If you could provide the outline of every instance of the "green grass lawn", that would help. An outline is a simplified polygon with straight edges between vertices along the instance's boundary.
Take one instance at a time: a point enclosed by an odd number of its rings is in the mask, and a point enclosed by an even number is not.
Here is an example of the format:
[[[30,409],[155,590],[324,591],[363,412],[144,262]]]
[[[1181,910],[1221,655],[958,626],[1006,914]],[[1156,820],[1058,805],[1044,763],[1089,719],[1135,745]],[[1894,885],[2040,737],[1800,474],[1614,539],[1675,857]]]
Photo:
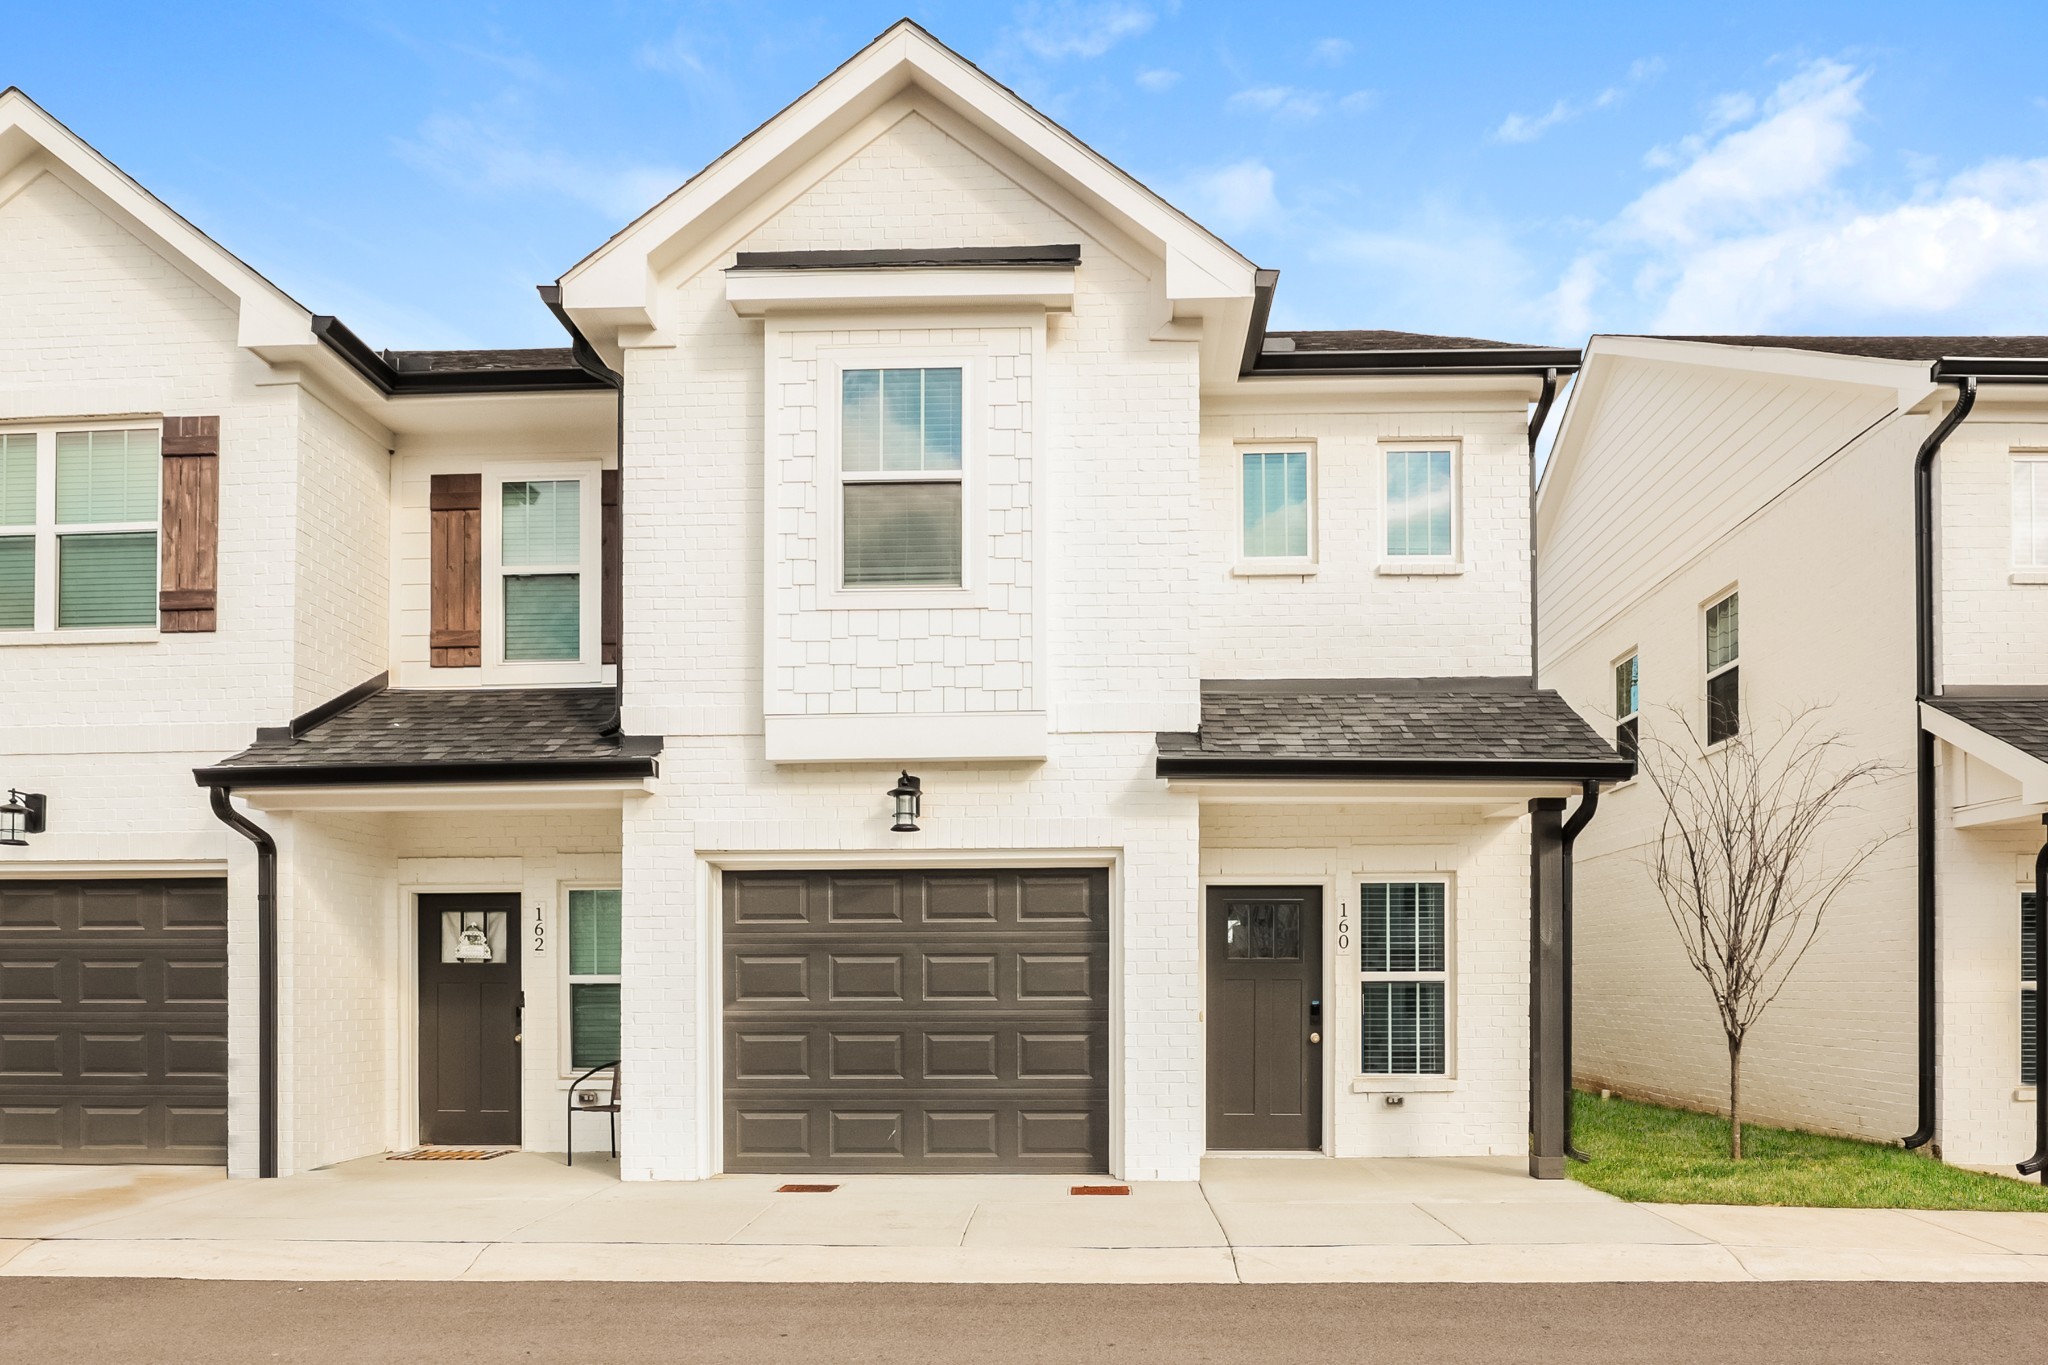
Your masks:
[[[1590,1163],[1568,1163],[1573,1179],[1625,1199],[1643,1202],[1951,1210],[2048,1211],[2048,1190],[2037,1184],[1959,1169],[1899,1147],[1744,1124],[1744,1160],[1728,1159],[1728,1123],[1723,1117],[1580,1093],[1575,1098],[1575,1141]]]

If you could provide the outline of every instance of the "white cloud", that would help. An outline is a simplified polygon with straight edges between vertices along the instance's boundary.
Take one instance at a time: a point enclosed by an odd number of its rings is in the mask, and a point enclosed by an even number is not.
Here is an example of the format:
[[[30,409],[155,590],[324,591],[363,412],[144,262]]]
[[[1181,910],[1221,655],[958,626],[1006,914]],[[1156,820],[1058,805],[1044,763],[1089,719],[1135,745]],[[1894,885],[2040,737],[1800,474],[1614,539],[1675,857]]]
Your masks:
[[[1350,41],[1336,37],[1327,37],[1316,42],[1311,49],[1310,60],[1312,64],[1335,66],[1342,64],[1353,52],[1353,45]]]
[[[1557,100],[1543,113],[1532,115],[1515,112],[1508,114],[1492,135],[1495,141],[1514,144],[1534,141],[1555,126],[1620,103],[1636,87],[1652,79],[1663,70],[1661,58],[1645,58],[1633,62],[1623,81],[1605,88],[1585,101]]]
[[[1180,72],[1163,68],[1144,68],[1139,71],[1134,79],[1141,88],[1154,93],[1160,93],[1170,89],[1183,78]]]
[[[1150,7],[1122,0],[1084,4],[1079,0],[1046,0],[1025,5],[1019,10],[1013,35],[1024,48],[1043,60],[1056,61],[1071,57],[1090,59],[1101,56],[1120,41],[1143,33],[1151,27],[1156,17]]]
[[[1195,219],[1212,228],[1226,232],[1249,230],[1269,222],[1278,215],[1274,172],[1258,159],[1248,159],[1194,176],[1175,197]]]
[[[479,117],[444,114],[427,118],[414,138],[397,142],[398,151],[408,162],[448,183],[478,193],[551,193],[582,203],[607,217],[622,220],[639,214],[682,183],[683,173],[665,166],[599,163],[589,156],[526,145],[505,126]]]
[[[1278,118],[1296,121],[1308,121],[1320,116],[1328,102],[1328,97],[1324,92],[1300,89],[1282,85],[1268,85],[1239,90],[1228,99],[1227,106],[1234,111],[1247,111],[1267,114]]]

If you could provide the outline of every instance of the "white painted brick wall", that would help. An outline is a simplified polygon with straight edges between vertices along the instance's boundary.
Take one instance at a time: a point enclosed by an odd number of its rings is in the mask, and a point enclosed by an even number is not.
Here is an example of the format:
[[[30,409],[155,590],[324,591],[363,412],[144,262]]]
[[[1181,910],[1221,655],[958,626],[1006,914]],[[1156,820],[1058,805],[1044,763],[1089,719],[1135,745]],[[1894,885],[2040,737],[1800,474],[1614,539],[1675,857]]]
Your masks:
[[[2011,466],[2014,451],[2048,451],[2048,407],[2002,401],[1995,388],[1980,399],[1970,418],[1946,442],[1937,462],[1942,567],[1940,609],[1941,674],[1944,685],[2042,685],[2048,676],[2048,583],[2013,581]]]
[[[299,391],[300,468],[297,483],[297,558],[294,648],[294,712],[303,712],[389,668],[390,578],[390,436],[338,410],[308,390]]]

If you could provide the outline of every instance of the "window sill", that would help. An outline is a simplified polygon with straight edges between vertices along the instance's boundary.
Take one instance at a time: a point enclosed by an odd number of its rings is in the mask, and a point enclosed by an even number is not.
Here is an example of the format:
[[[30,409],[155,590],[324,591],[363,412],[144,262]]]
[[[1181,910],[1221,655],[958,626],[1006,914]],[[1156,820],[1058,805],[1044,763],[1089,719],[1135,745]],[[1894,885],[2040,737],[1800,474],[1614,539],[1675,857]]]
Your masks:
[[[1350,1092],[1354,1094],[1372,1094],[1447,1093],[1457,1089],[1457,1077],[1444,1075],[1382,1076],[1356,1076],[1350,1083]]]
[[[65,629],[46,631],[0,631],[0,646],[32,646],[152,643],[162,639],[157,627],[123,627],[106,629]]]
[[[2035,1101],[2035,1087],[2023,1085],[2015,1088],[2013,1095],[2014,1102],[2032,1105]]]
[[[1405,563],[1398,561],[1383,561],[1377,566],[1376,573],[1381,576],[1436,576],[1443,577],[1464,575],[1467,566],[1460,562],[1428,561],[1412,563]]]
[[[1232,576],[1242,578],[1277,577],[1309,578],[1316,575],[1319,567],[1316,562],[1305,560],[1278,560],[1267,562],[1252,560],[1239,562],[1230,569]]]
[[[2016,569],[2009,574],[2009,582],[2014,585],[2048,585],[2048,569]]]

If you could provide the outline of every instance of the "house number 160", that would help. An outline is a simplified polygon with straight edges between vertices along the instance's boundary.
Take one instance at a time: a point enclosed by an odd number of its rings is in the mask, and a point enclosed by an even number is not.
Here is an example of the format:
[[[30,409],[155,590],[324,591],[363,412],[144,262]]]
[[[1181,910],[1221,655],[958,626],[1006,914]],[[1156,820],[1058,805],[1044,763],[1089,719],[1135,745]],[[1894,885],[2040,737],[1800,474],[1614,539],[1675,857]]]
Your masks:
[[[1337,927],[1337,947],[1341,953],[1348,951],[1349,939],[1348,906],[1340,900],[1340,915]]]

